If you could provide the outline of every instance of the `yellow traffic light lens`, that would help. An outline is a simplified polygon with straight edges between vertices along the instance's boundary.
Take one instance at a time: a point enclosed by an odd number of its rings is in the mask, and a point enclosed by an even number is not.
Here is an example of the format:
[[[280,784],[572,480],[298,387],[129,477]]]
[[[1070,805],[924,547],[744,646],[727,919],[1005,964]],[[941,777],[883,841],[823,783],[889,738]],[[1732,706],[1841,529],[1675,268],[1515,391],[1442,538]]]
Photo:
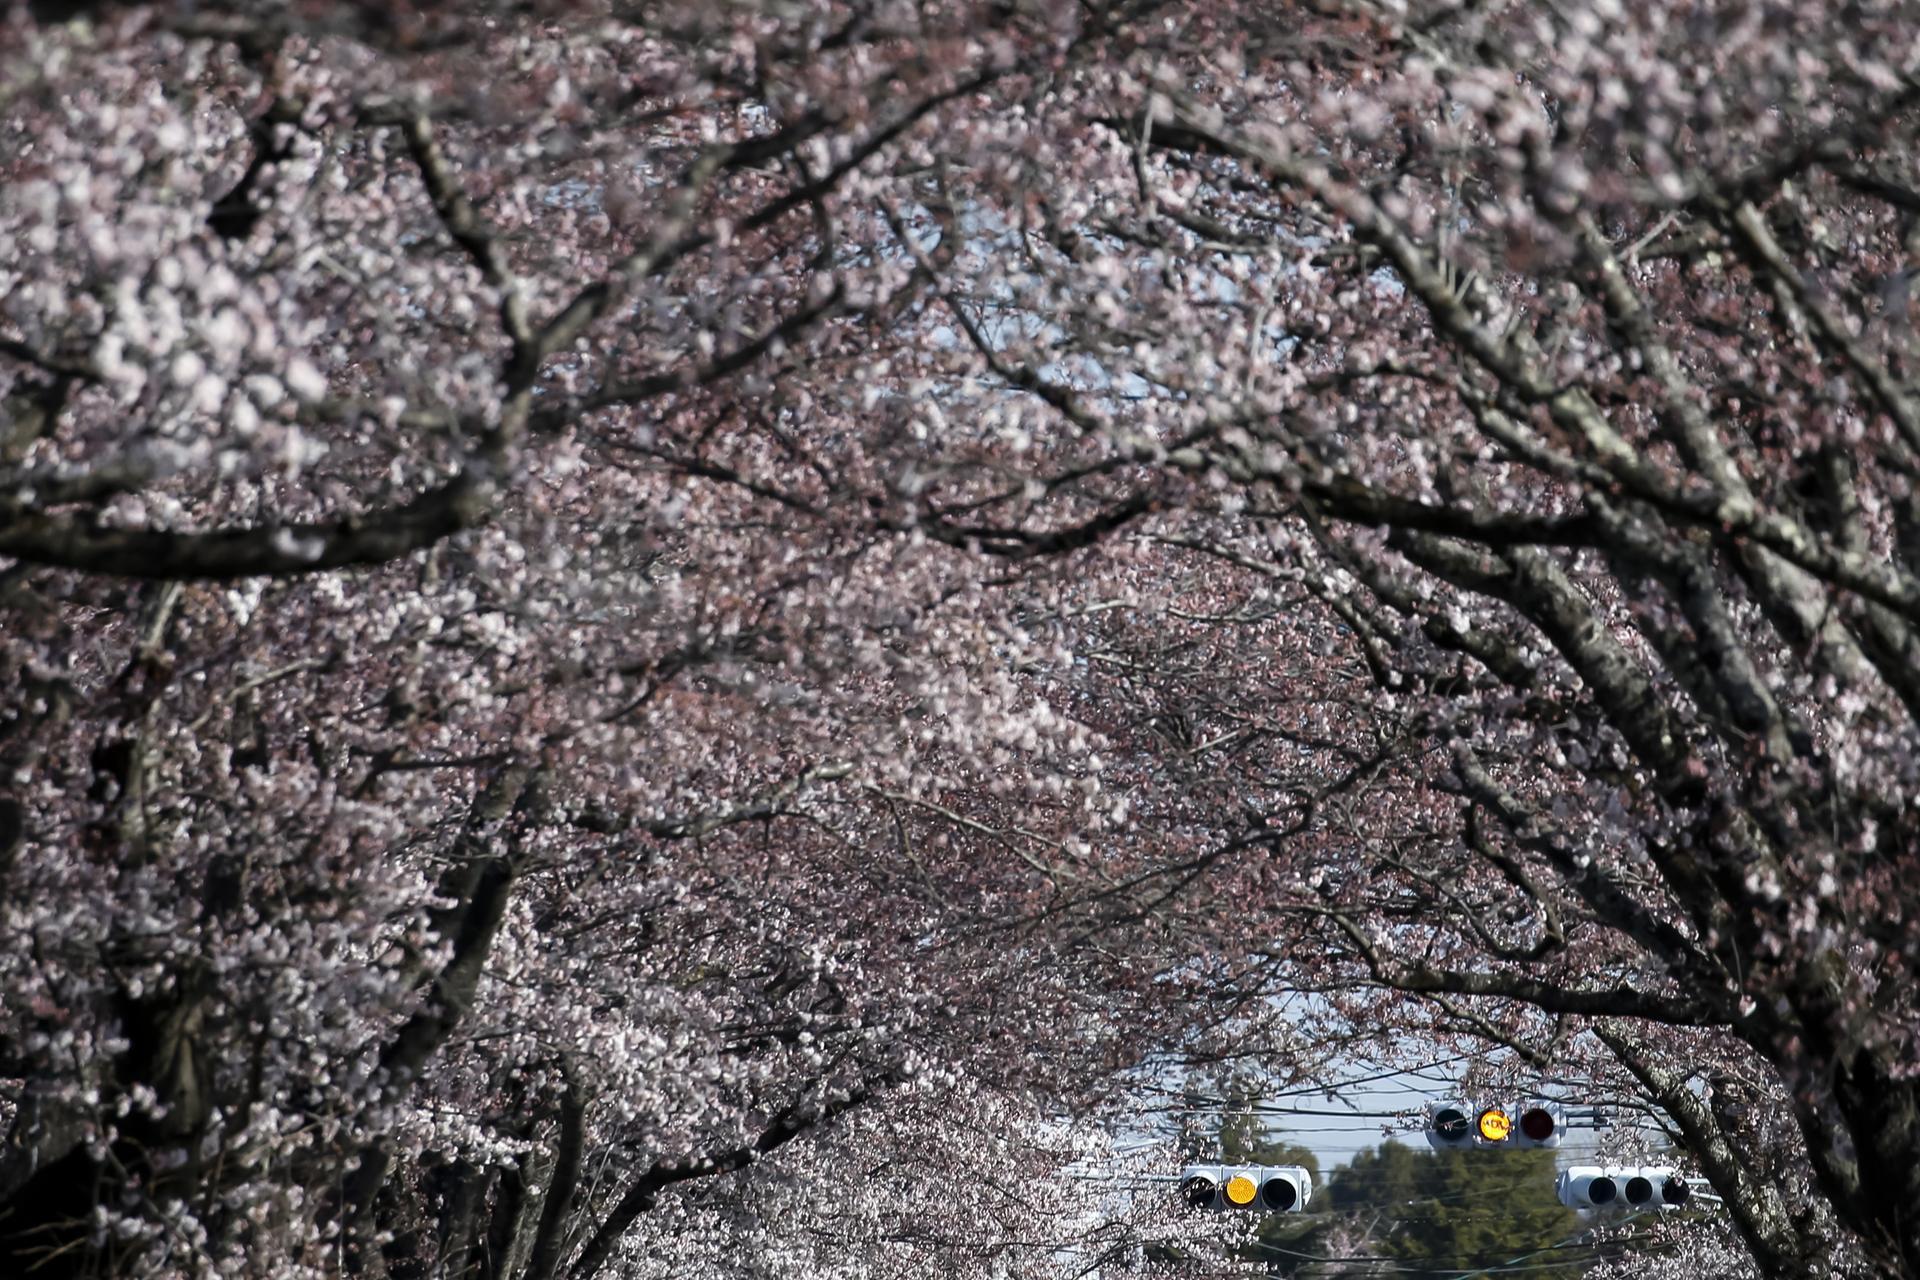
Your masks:
[[[1479,1134],[1486,1140],[1492,1142],[1506,1141],[1512,1130],[1512,1120],[1504,1111],[1497,1109],[1489,1109],[1481,1113],[1478,1119]]]
[[[1247,1206],[1253,1202],[1257,1193],[1256,1185],[1252,1179],[1242,1174],[1235,1174],[1226,1184],[1225,1193],[1228,1200],[1236,1206]]]

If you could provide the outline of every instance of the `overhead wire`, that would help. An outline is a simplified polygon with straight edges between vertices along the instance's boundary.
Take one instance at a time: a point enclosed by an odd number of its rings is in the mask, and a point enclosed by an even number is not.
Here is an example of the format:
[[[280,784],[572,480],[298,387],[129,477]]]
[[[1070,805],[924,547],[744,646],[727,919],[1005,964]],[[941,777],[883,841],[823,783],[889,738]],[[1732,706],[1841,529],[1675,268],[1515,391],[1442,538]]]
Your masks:
[[[1513,1265],[1560,1246],[1549,1246],[1548,1248],[1518,1255],[1507,1263],[1458,1276],[1454,1280],[1472,1280],[1476,1277],[1522,1269]],[[1567,1242],[1575,1241],[1585,1234],[1585,1230],[1567,1238]]]
[[[1465,1060],[1472,1055],[1456,1054],[1436,1059],[1416,1067],[1387,1069],[1373,1075],[1342,1079],[1330,1085],[1297,1086],[1287,1089],[1262,1093],[1262,1098],[1281,1098],[1314,1094],[1328,1094],[1340,1089],[1401,1076],[1413,1076],[1437,1067]],[[1185,1096],[1186,1090],[1168,1086],[1148,1085],[1144,1091]]]
[[[1258,1246],[1262,1251],[1276,1253],[1311,1263],[1344,1266],[1366,1266],[1367,1273],[1405,1276],[1446,1277],[1450,1280],[1470,1280],[1491,1275],[1563,1269],[1584,1265],[1613,1256],[1605,1245],[1575,1243],[1584,1230],[1555,1244],[1518,1254],[1506,1260],[1482,1266],[1478,1258],[1466,1266],[1436,1266],[1430,1260],[1373,1255],[1327,1255],[1311,1253],[1263,1242]],[[1676,1252],[1678,1246],[1662,1245],[1635,1251],[1644,1256]],[[1564,1251],[1569,1255],[1546,1262],[1529,1261],[1547,1254]],[[1257,1273],[1227,1272],[1222,1274],[1239,1276]]]
[[[1197,1106],[1169,1106],[1145,1110],[1150,1114],[1237,1115],[1298,1115],[1320,1117],[1361,1118],[1406,1118],[1413,1109],[1407,1108],[1391,1111],[1369,1111],[1357,1109],[1336,1110],[1332,1109],[1286,1108],[1260,1104],[1228,1104]]]

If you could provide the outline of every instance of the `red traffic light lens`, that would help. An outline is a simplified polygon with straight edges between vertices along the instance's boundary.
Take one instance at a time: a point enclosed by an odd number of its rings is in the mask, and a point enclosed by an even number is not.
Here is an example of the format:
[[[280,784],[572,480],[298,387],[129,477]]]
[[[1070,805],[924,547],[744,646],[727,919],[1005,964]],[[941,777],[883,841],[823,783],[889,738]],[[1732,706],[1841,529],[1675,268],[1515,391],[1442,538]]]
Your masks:
[[[1291,1209],[1297,1201],[1298,1192],[1290,1180],[1276,1177],[1268,1179],[1260,1188],[1260,1197],[1263,1204],[1267,1209],[1284,1212]]]
[[[1685,1181],[1678,1177],[1673,1177],[1666,1180],[1662,1187],[1662,1200],[1666,1205],[1685,1205],[1690,1198],[1691,1190]]]
[[[1556,1126],[1555,1118],[1551,1112],[1543,1108],[1532,1108],[1524,1111],[1519,1120],[1520,1131],[1527,1139],[1537,1142],[1544,1142],[1553,1136]]]

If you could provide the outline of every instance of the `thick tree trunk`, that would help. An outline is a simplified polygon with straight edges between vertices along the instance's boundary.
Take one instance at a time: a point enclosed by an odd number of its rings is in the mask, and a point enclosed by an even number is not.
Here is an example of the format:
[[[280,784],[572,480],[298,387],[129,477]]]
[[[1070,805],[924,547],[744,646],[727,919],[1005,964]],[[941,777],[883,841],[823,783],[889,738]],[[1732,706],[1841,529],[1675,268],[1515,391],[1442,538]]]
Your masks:
[[[1665,1069],[1624,1024],[1602,1024],[1595,1029],[1598,1036],[1673,1120],[1717,1192],[1722,1196],[1738,1232],[1766,1275],[1783,1279],[1824,1280],[1826,1273],[1817,1243],[1799,1229],[1777,1187],[1747,1166],[1735,1144],[1729,1141],[1706,1102],[1688,1087],[1688,1075]]]

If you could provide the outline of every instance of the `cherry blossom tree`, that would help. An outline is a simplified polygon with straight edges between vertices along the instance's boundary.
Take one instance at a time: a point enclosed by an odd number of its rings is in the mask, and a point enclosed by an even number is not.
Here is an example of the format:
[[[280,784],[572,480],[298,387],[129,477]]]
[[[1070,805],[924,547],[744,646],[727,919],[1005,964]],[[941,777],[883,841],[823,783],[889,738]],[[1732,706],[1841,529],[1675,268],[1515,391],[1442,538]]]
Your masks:
[[[1062,1190],[1008,1196],[1090,1140],[1070,1123],[1158,1053],[1310,1079],[1327,1054],[1491,1047],[1484,1071],[1572,1077],[1655,1109],[1725,1199],[1738,1239],[1764,1274],[1920,1273],[1914,820],[1915,414],[1908,385],[1914,15],[1870,2],[1820,25],[1786,4],[845,3],[434,5],[14,4],[7,29],[0,333],[0,991],[0,1263],[50,1274],[647,1275],[737,1256],[871,1275],[953,1254],[1039,1275],[1061,1266]],[[964,1206],[964,1238],[901,1206],[935,1184]]]
[[[1219,882],[1185,901],[1196,937],[1212,912],[1233,917],[1218,953],[1246,994],[1314,991],[1354,1033],[1447,1035],[1503,1049],[1514,1069],[1622,1086],[1657,1107],[1715,1186],[1764,1274],[1915,1273],[1916,1140],[1913,870],[1915,429],[1908,377],[1914,47],[1900,6],[1851,9],[1845,24],[1805,32],[1786,8],[1622,4],[1552,10],[1353,7],[1331,18],[1208,5],[1173,44],[1092,79],[1049,137],[1084,181],[1032,192],[1018,213],[1022,266],[957,253],[942,290],[976,362],[1095,455],[1031,469],[1027,494],[1041,500],[1110,482],[1107,511],[1148,490],[1165,509],[1131,532],[1154,551],[1149,627],[1106,613],[1102,676],[1082,682],[1087,715],[1149,770],[1183,769],[1201,781],[1169,798]],[[1314,719],[1280,715],[1267,701],[1285,663],[1313,654]],[[1299,791],[1276,762],[1304,750],[1350,781]],[[1209,608],[1176,599],[1181,574],[1212,572],[1220,583]],[[1267,849],[1273,881],[1250,884],[1244,860]],[[1272,930],[1265,949],[1246,951],[1248,913]],[[1773,1107],[1794,1120],[1784,1136],[1755,1120]],[[1140,797],[1137,827],[1172,813]]]
[[[598,1277],[754,1251],[868,1275],[915,1272],[951,1241],[910,1224],[934,1193],[971,1250],[1031,1273],[1053,1267],[1065,1190],[1011,1195],[1091,1140],[1069,1120],[1178,1003],[1148,951],[1115,957],[1044,921],[1095,817],[1089,731],[1037,703],[1018,671],[1055,655],[1014,620],[1056,554],[1092,543],[1106,524],[1018,541],[1008,582],[983,583],[959,528],[917,521],[902,460],[921,454],[911,381],[876,356],[925,278],[891,243],[887,194],[936,161],[989,163],[1001,142],[956,123],[1019,105],[1102,45],[1097,29],[980,10],[564,5],[452,7],[26,6],[9,26],[5,232],[4,797],[1,801],[0,1270],[40,1273]]]

